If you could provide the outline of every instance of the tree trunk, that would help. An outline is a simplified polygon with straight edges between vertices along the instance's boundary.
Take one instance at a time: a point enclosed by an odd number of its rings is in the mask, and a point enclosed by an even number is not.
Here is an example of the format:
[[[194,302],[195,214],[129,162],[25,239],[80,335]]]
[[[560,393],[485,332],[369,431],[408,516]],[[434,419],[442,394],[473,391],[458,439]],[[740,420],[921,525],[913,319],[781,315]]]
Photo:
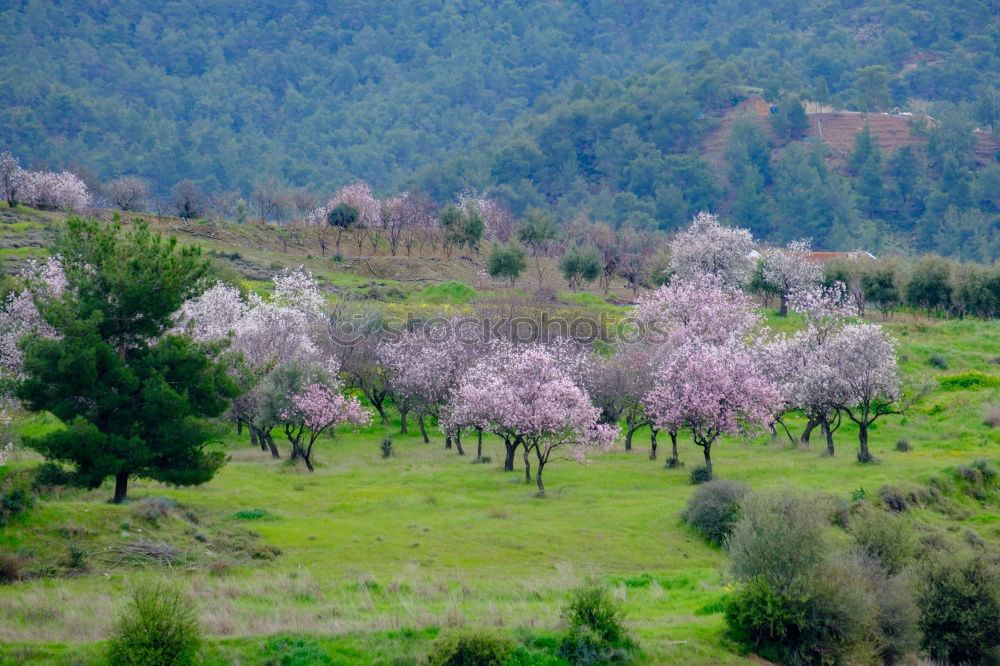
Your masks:
[[[271,453],[272,457],[276,459],[280,459],[280,454],[278,449],[274,442],[269,430],[264,433],[264,438]]]
[[[711,456],[711,450],[712,442],[707,442],[702,444],[706,469],[707,469],[709,480],[713,479],[713,472]]]
[[[126,472],[121,472],[115,475],[115,489],[112,503],[119,504],[125,501],[127,494],[127,489],[129,474]]]
[[[450,434],[446,434],[445,441],[445,449],[449,451],[452,447],[452,438]]]
[[[677,431],[669,431],[669,435],[671,439],[672,452],[672,456],[671,460],[673,466],[677,466],[679,462],[679,455],[677,443]]]
[[[457,451],[460,456],[464,456],[464,451],[461,444],[461,431],[459,430],[456,434],[454,439],[455,445]]]
[[[504,471],[514,471],[514,457],[518,444],[515,439],[513,443],[509,437],[504,437],[504,441],[506,450],[506,454],[504,464]]]
[[[477,448],[477,460],[480,461],[482,460],[482,453],[483,437],[482,428],[477,428],[477,435],[478,439]]]
[[[783,317],[787,317],[788,311],[788,299],[787,294],[783,293],[780,296],[780,303],[778,316]]]
[[[819,425],[820,425],[821,419],[814,419],[810,418],[800,439],[800,443],[805,446],[809,446],[812,431]]]
[[[829,419],[824,418],[821,423],[821,428],[826,440],[827,452],[831,457],[835,455],[835,450],[834,446],[833,433],[830,427]]]
[[[262,451],[267,451],[266,443],[260,440],[257,435],[255,431],[252,427],[248,427],[251,443],[253,447],[260,447]]]
[[[530,483],[531,478],[530,471],[530,460],[529,455],[531,450],[526,443],[523,450],[523,458],[525,466],[525,483]]]
[[[538,497],[543,498],[546,496],[544,487],[543,483],[542,474],[544,466],[544,463],[540,457],[538,467],[536,473],[536,481],[538,489]]]
[[[376,409],[381,419],[383,426],[388,424],[388,417],[385,411],[384,406],[384,400],[371,400],[372,404]]]
[[[651,446],[649,460],[656,460],[657,454],[657,440],[658,430],[654,428],[651,428],[651,433],[650,442]]]
[[[401,429],[400,432],[404,435],[408,434],[407,427],[407,420],[408,410],[400,410],[400,425]]]
[[[869,463],[873,461],[873,458],[870,453],[868,446],[868,423],[863,422],[859,424],[859,443],[860,447],[858,457],[859,462],[865,463]]]
[[[423,437],[424,443],[429,443],[430,441],[426,431],[423,415],[423,413],[418,413],[418,423],[419,429]]]

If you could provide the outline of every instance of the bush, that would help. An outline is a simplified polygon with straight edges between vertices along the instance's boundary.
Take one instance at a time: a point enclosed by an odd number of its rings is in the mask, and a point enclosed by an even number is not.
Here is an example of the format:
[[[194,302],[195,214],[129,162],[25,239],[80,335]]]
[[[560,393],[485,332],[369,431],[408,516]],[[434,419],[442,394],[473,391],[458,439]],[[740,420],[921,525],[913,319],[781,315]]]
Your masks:
[[[906,511],[908,507],[906,496],[901,490],[893,486],[886,485],[881,488],[878,493],[879,497],[885,506],[890,510],[896,513],[900,513]]]
[[[589,583],[571,592],[569,599],[561,614],[569,625],[570,631],[560,644],[558,655],[572,664],[620,664],[630,662],[636,645],[624,626],[624,612],[620,603],[613,598],[606,587],[597,583]]]
[[[910,452],[913,448],[907,439],[903,438],[897,441],[895,447],[897,451],[902,452]]]
[[[1000,403],[996,403],[987,407],[984,413],[984,423],[988,426],[992,428],[1000,427]]]
[[[941,377],[939,379],[939,383],[942,389],[949,391],[971,389],[989,388],[1000,386],[1000,376],[988,374],[976,371],[968,371],[958,374]]]
[[[389,458],[394,456],[395,454],[393,447],[392,437],[387,435],[382,438],[380,445],[381,454],[382,458]]]
[[[935,354],[930,356],[928,360],[928,364],[933,367],[940,369],[947,369],[948,365],[947,361],[945,357],[939,354]]]
[[[687,509],[682,517],[709,541],[720,546],[729,535],[740,514],[740,504],[749,489],[747,485],[719,479],[711,481],[698,487],[690,498]]]
[[[917,587],[916,600],[920,613],[920,627],[923,632],[922,645],[933,659],[948,663],[995,663],[1000,655],[1000,571],[995,564],[982,557],[939,553],[929,558],[921,571],[921,578]]]
[[[891,664],[902,663],[905,657],[916,652],[920,644],[921,636],[919,624],[919,612],[914,599],[912,582],[906,573],[889,577],[878,565],[865,567],[869,583],[872,589],[876,606],[876,622],[878,634],[876,644],[882,664]]]
[[[870,661],[862,658],[872,649],[868,641],[876,630],[877,611],[873,597],[856,568],[846,564],[824,564],[810,576],[799,578],[785,591],[761,577],[751,579],[729,599],[725,612],[730,637],[735,641],[752,649],[765,659],[781,663],[816,663],[831,664]]]
[[[815,498],[798,492],[788,490],[781,492],[750,492],[741,503],[741,517],[734,525],[727,544],[732,560],[733,571],[738,579],[746,581],[759,577],[764,579],[779,591],[785,590],[791,581],[807,575],[823,560],[829,548],[824,534],[827,513]]]
[[[516,647],[515,642],[510,636],[497,630],[482,628],[466,628],[446,632],[435,642],[426,663],[432,666],[501,666],[507,662]]]
[[[131,602],[119,618],[109,642],[108,662],[113,666],[180,666],[196,663],[198,650],[201,642],[201,634],[197,616],[188,599],[178,591],[158,585],[154,587],[141,587],[134,590]]]
[[[140,499],[134,506],[132,510],[136,516],[154,524],[162,517],[166,515],[173,509],[177,507],[177,502],[169,498],[154,496],[147,496]]]
[[[850,532],[860,552],[864,555],[876,561],[888,575],[893,576],[901,571],[914,553],[914,543],[912,535],[907,526],[897,515],[864,506],[852,519],[850,525]]]
[[[24,562],[17,554],[6,552],[0,551],[0,584],[4,584],[16,581],[21,578]]]
[[[34,473],[32,481],[32,487],[37,490],[72,485],[74,478],[73,473],[67,470],[57,463],[50,462],[46,462],[34,468]]]
[[[698,466],[691,470],[689,478],[692,484],[697,485],[711,481],[712,477],[711,471],[706,466]]]
[[[32,508],[34,504],[34,497],[31,487],[31,478],[27,473],[13,472],[0,480],[0,526],[7,524],[10,520]]]

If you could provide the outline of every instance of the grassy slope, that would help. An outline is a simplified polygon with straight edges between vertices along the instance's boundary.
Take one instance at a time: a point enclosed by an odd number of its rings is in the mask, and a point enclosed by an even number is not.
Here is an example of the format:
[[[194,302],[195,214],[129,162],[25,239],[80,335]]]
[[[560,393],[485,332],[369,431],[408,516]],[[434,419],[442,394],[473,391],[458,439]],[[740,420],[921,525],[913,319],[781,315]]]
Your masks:
[[[234,459],[212,482],[200,488],[178,489],[137,481],[131,495],[166,495],[196,512],[205,531],[248,526],[284,553],[276,561],[254,561],[227,571],[110,567],[102,549],[137,536],[123,536],[123,525],[139,526],[134,507],[107,505],[110,488],[53,499],[0,535],[0,547],[20,550],[40,561],[56,561],[70,536],[89,553],[90,571],[83,575],[29,580],[4,588],[0,597],[0,663],[99,663],[99,644],[136,580],[162,577],[180,582],[197,599],[210,640],[209,660],[220,663],[259,663],[270,650],[288,651],[264,637],[281,632],[309,634],[340,663],[409,663],[423,653],[438,627],[461,623],[526,627],[544,636],[559,631],[558,610],[567,589],[589,576],[602,576],[615,586],[652,663],[751,663],[726,648],[718,602],[725,596],[725,555],[690,532],[678,517],[692,491],[684,471],[671,471],[646,458],[646,438],[637,436],[637,451],[600,456],[587,466],[558,461],[545,471],[551,498],[537,500],[520,471],[508,475],[499,470],[500,445],[487,441],[494,463],[478,466],[444,449],[440,436],[426,446],[415,435],[395,438],[398,456],[384,461],[378,454],[381,426],[359,434],[345,433],[319,443],[321,467],[312,475],[274,463],[233,435],[227,442]],[[984,406],[1000,401],[1000,389],[932,393],[913,414],[878,422],[871,448],[882,464],[864,467],[853,461],[856,429],[845,426],[838,435],[839,455],[824,458],[818,436],[809,450],[789,446],[787,441],[722,442],[714,452],[718,475],[760,488],[787,484],[827,492],[845,500],[861,487],[872,497],[884,483],[903,487],[923,482],[946,467],[996,455],[1000,432],[982,424]],[[905,372],[957,373],[968,369],[997,374],[991,359],[1000,355],[1000,325],[989,323],[906,319],[888,324],[898,338]],[[906,514],[926,528],[973,529],[989,541],[1000,544],[1000,510],[957,497],[950,515],[927,509]],[[176,541],[190,531],[176,518],[145,527],[150,538]],[[236,511],[267,508],[262,520],[239,521]],[[944,355],[949,369],[932,371],[926,363],[931,354]],[[691,467],[701,452],[686,441],[680,455]],[[916,450],[906,454],[893,450],[898,438],[907,437]],[[430,294],[440,296],[457,290],[447,286]],[[38,430],[48,425],[36,419],[27,428]],[[776,327],[796,324],[772,319]]]

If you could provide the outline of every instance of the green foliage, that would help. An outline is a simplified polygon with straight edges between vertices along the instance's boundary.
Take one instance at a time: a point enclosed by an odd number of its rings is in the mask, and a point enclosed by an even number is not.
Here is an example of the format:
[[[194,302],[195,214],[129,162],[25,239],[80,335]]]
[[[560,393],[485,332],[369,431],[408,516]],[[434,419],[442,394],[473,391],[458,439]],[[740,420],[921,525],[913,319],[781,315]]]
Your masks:
[[[948,366],[947,359],[943,356],[939,354],[934,354],[929,357],[928,361],[928,365],[940,369],[947,369]]]
[[[187,598],[179,592],[171,588],[158,586],[146,586],[135,589],[128,606],[118,619],[108,644],[108,661],[111,666],[183,666],[196,663],[201,640],[201,632],[196,611]]]
[[[524,248],[512,243],[501,245],[494,241],[487,259],[487,272],[491,277],[509,280],[512,287],[526,268],[526,261]]]
[[[262,663],[266,666],[319,666],[333,664],[333,660],[324,648],[314,641],[299,637],[277,636],[267,639],[263,649],[263,659]]]
[[[561,259],[559,265],[564,277],[569,283],[572,289],[578,289],[584,281],[592,282],[599,277],[603,269],[604,264],[598,251],[591,246],[581,249],[572,244]]]
[[[478,253],[480,243],[484,229],[484,222],[477,210],[471,207],[464,209],[454,205],[448,205],[439,215],[439,223],[444,231],[446,245],[460,248],[467,247],[474,250]]]
[[[850,532],[860,552],[879,563],[884,571],[891,576],[896,575],[904,568],[914,553],[914,541],[909,528],[898,515],[863,505],[861,509],[850,518]]]
[[[694,492],[683,515],[684,520],[697,530],[709,541],[717,545],[722,545],[731,532],[733,526],[740,517],[740,504],[749,489],[747,485],[725,480],[717,479],[701,485]]]
[[[49,411],[68,426],[35,438],[25,438],[25,444],[51,460],[74,463],[76,476],[85,486],[98,487],[108,475],[117,478],[115,501],[124,500],[128,476],[141,476],[180,485],[198,484],[210,479],[226,460],[222,453],[205,451],[206,444],[214,438],[214,427],[204,419],[220,415],[237,391],[224,366],[214,359],[218,348],[193,342],[190,338],[163,334],[172,324],[171,317],[185,299],[195,294],[209,266],[194,248],[177,249],[175,240],[153,235],[143,222],[124,232],[119,225],[70,218],[59,247],[70,288],[64,298],[43,304],[43,316],[62,336],[58,339],[32,339],[25,341],[25,379],[17,389],[18,396],[32,411]]]
[[[689,476],[689,480],[691,484],[696,485],[703,484],[711,481],[713,477],[710,469],[706,466],[697,466],[691,469]]]
[[[31,475],[25,471],[13,471],[0,478],[0,528],[16,517],[28,511],[34,506],[35,500],[33,492]]]
[[[380,450],[382,458],[387,458],[394,457],[395,453],[391,436],[385,435],[380,442]]]
[[[463,305],[472,301],[478,296],[478,291],[463,283],[452,281],[446,281],[427,288],[420,292],[415,299],[422,303],[437,304]]]
[[[572,664],[619,664],[630,663],[637,646],[624,625],[624,611],[621,604],[613,598],[606,587],[597,583],[589,583],[571,592],[569,599],[561,614],[569,626],[569,632],[560,645],[558,654]]]
[[[503,666],[513,653],[516,643],[509,635],[499,630],[484,628],[466,628],[447,631],[435,642],[426,662],[429,666]]]
[[[922,645],[934,659],[950,663],[994,663],[1000,653],[1000,568],[984,556],[950,553],[937,553],[929,558],[921,568],[916,597],[920,613],[920,627],[923,633]]]
[[[360,213],[356,207],[345,203],[340,203],[328,212],[327,217],[327,222],[328,226],[346,229],[353,227],[358,221]]]
[[[1000,386],[1000,376],[992,375],[976,371],[967,371],[958,374],[939,377],[938,381],[941,389],[946,391],[969,390],[995,387]]]

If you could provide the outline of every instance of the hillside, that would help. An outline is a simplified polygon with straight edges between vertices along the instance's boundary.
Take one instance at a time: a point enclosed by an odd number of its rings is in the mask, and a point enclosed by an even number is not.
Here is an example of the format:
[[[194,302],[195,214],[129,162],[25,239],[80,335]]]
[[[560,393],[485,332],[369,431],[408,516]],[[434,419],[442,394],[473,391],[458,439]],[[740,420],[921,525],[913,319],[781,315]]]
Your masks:
[[[358,177],[382,189],[396,188],[416,171],[459,156],[474,159],[486,141],[524,122],[524,118],[577,99],[581,85],[617,85],[661,60],[692,75],[694,111],[710,115],[730,104],[735,86],[750,85],[811,98],[821,94],[836,107],[883,111],[915,104],[968,104],[976,123],[987,127],[995,121],[997,15],[995,6],[986,0],[801,4],[777,0],[756,3],[694,2],[615,3],[383,2],[299,3],[290,8],[261,2],[179,2],[150,7],[147,3],[74,0],[54,6],[37,0],[19,0],[0,9],[0,80],[7,95],[0,117],[0,149],[10,149],[29,163],[81,170],[100,181],[127,172],[150,178],[162,192],[181,179],[193,179],[208,189],[247,189],[264,175],[325,191]]]
[[[275,460],[229,423],[220,425],[211,446],[229,460],[210,482],[186,488],[139,477],[131,482],[129,503],[111,505],[112,480],[92,489],[75,487],[50,468],[40,477],[41,457],[24,446],[0,470],[0,485],[11,479],[36,479],[36,504],[0,526],[0,554],[20,567],[17,579],[0,581],[0,664],[102,666],[115,621],[138,586],[159,585],[180,590],[206,636],[199,657],[207,665],[421,664],[449,630],[487,627],[510,635],[519,652],[507,665],[568,666],[558,649],[568,624],[560,611],[572,590],[595,579],[623,606],[625,627],[642,645],[631,664],[753,665],[766,660],[737,646],[726,631],[725,611],[737,592],[728,551],[711,544],[682,517],[696,489],[688,478],[703,456],[685,432],[679,439],[680,466],[666,466],[670,440],[660,432],[658,459],[651,459],[651,430],[643,425],[626,451],[621,442],[581,464],[559,459],[546,468],[549,495],[542,500],[524,480],[521,455],[513,472],[503,472],[504,445],[498,436],[486,434],[481,458],[474,458],[476,435],[467,431],[460,447],[445,448],[444,435],[432,422],[427,444],[412,423],[405,435],[395,406],[388,422],[341,428],[318,439],[314,473],[288,460],[285,433],[274,428],[282,459]],[[836,432],[834,456],[816,432],[810,444],[800,442],[807,418],[796,411],[785,416],[790,436],[721,437],[712,452],[718,478],[748,485],[754,493],[805,491],[824,503],[823,530],[846,562],[866,511],[878,512],[898,540],[911,539],[914,579],[926,563],[916,549],[948,548],[988,556],[1000,545],[1000,416],[1000,331],[995,320],[943,319],[903,309],[888,319],[872,310],[866,320],[882,323],[896,341],[899,365],[906,380],[929,377],[930,391],[904,415],[889,415],[870,430],[870,446],[878,464],[858,463],[859,428],[847,419]],[[386,314],[470,314],[497,296],[556,314],[569,305],[618,323],[628,310],[602,301],[600,293],[562,293],[546,304],[530,293],[530,280],[513,289],[475,290],[450,280],[475,280],[474,257],[386,257],[346,253],[338,260],[318,256],[311,238],[292,239],[288,249],[272,227],[227,223],[188,223],[165,216],[150,222],[213,255],[219,273],[246,289],[267,293],[273,273],[303,264],[313,270],[329,303],[350,292]],[[6,262],[44,254],[63,225],[63,216],[20,209],[14,222],[0,210],[0,256]],[[25,437],[38,437],[63,427],[49,414],[21,415],[14,428]],[[772,331],[800,331],[804,321],[796,313],[784,320],[765,307],[762,319]]]

